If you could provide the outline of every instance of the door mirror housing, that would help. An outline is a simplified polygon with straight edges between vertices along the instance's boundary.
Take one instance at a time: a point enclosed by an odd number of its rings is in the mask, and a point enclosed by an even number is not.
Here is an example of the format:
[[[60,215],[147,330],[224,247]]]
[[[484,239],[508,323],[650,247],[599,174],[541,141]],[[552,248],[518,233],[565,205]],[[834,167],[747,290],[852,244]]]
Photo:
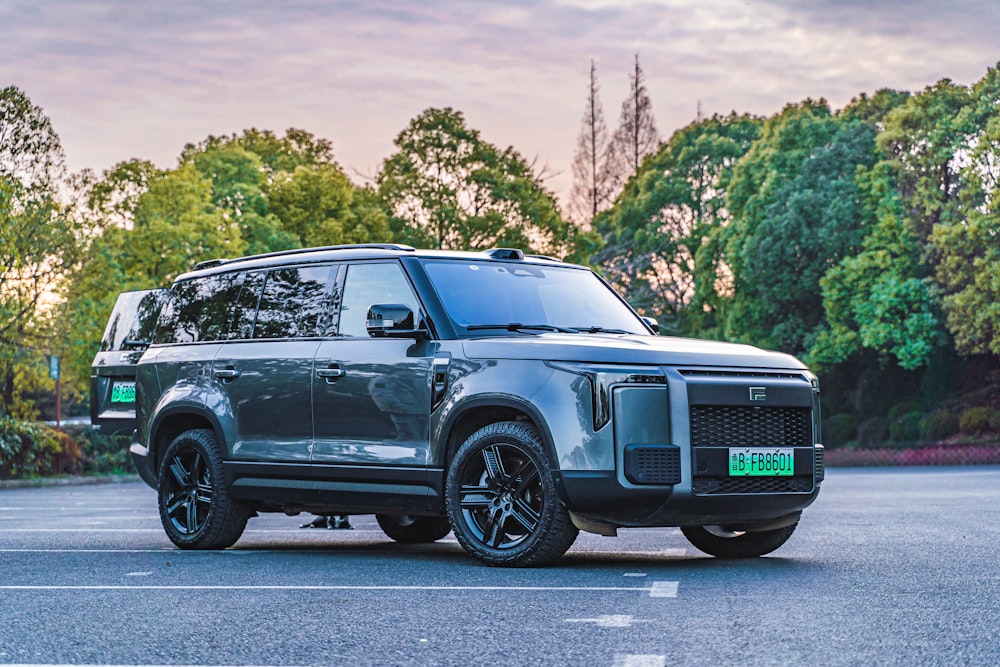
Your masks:
[[[366,320],[366,329],[370,337],[418,338],[427,335],[423,329],[417,329],[414,312],[406,304],[375,304],[369,308]]]

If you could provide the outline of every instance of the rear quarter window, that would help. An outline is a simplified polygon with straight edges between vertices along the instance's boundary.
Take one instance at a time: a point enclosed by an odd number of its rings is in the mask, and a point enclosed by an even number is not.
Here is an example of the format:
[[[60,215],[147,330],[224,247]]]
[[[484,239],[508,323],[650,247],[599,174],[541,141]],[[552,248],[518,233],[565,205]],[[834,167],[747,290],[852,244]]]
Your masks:
[[[154,343],[189,343],[203,341],[221,340],[225,335],[231,306],[239,293],[242,275],[238,274],[221,274],[197,278],[174,284],[161,310]]]
[[[118,298],[107,324],[100,346],[100,352],[119,351],[131,344],[148,345],[155,333],[157,319],[163,302],[169,293],[168,289],[157,289],[121,293]]]

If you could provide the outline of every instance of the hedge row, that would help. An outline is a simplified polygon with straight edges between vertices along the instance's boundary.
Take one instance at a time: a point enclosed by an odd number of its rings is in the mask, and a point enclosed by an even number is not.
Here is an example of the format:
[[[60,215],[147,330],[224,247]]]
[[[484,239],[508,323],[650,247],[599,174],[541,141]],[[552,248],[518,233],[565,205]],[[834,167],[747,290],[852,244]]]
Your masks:
[[[893,449],[886,448],[872,449],[842,449],[826,450],[825,462],[828,467],[891,466],[985,465],[1000,465],[1000,444],[990,445],[962,444],[940,444],[928,446]]]
[[[128,454],[128,439],[100,436],[91,428],[79,429],[74,432],[63,432],[39,423],[18,421],[7,417],[0,417],[0,479],[17,479],[68,474],[81,474],[135,472]]]

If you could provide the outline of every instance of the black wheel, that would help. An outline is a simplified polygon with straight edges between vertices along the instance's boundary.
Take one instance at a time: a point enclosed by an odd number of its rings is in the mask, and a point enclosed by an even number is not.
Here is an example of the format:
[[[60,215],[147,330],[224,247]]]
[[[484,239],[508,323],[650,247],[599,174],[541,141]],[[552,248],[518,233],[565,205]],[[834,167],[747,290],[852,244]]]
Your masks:
[[[446,480],[446,504],[451,525],[457,538],[464,548],[489,566],[534,566],[549,563],[561,557],[572,544],[578,533],[558,495],[554,476],[537,432],[532,426],[518,422],[498,422],[479,429],[461,446],[450,463]]]
[[[721,526],[690,526],[681,528],[684,535],[695,547],[704,552],[717,557],[731,559],[758,557],[770,553],[784,544],[793,533],[798,523],[769,531],[755,532],[730,531]]]
[[[222,458],[213,432],[205,429],[193,429],[180,433],[168,447],[161,462],[158,479],[158,500],[161,522],[170,540],[181,549],[224,549],[235,543],[242,534],[250,514],[246,507],[232,499],[224,482]]]
[[[427,543],[437,541],[451,532],[451,526],[446,516],[439,517],[381,514],[376,514],[376,519],[379,525],[389,538],[401,543]]]

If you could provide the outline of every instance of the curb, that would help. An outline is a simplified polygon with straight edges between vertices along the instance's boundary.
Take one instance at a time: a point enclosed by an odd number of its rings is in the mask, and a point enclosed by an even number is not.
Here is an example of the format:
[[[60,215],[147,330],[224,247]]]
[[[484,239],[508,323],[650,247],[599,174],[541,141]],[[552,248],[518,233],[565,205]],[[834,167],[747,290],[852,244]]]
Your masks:
[[[129,483],[142,481],[138,474],[123,474],[121,475],[49,477],[5,480],[0,480],[0,489],[16,488],[28,488],[62,486],[80,486]]]

